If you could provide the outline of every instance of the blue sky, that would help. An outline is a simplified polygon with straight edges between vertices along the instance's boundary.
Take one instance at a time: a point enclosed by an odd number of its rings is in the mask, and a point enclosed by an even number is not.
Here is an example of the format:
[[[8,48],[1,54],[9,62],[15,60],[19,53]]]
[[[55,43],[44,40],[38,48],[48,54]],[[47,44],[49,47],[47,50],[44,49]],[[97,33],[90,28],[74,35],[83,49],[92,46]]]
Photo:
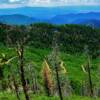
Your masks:
[[[48,6],[46,7],[53,6],[64,6],[67,5],[65,6],[70,5],[83,5],[81,6],[89,5],[93,6],[96,5],[100,5],[100,0],[0,0],[0,8],[12,8],[16,7],[29,6],[33,7],[36,6]]]

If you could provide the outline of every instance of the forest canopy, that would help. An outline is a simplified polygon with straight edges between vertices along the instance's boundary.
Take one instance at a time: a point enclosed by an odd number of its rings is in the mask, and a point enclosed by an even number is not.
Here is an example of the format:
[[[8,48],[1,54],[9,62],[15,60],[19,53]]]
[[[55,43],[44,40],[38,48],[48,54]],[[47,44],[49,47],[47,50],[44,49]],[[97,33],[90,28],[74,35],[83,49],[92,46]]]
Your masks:
[[[88,45],[90,52],[93,56],[99,56],[100,54],[100,29],[95,29],[91,27],[87,26],[73,25],[55,25],[43,23],[36,23],[38,24],[33,24],[26,26],[13,26],[2,24],[0,24],[0,43],[5,45],[7,44],[7,40],[11,39],[13,44],[15,44],[16,40],[18,40],[25,36],[29,36],[28,41],[29,41],[27,45],[28,45],[40,48],[51,48],[53,38],[54,34],[57,34],[59,45],[60,49],[65,52],[73,53],[82,52],[84,51],[84,46],[87,45]]]

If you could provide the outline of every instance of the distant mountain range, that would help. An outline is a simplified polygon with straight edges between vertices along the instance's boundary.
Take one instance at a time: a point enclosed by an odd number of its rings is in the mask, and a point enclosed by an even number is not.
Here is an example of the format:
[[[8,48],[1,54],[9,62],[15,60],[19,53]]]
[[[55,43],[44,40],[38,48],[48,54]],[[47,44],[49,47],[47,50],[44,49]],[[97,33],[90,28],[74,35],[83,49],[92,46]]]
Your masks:
[[[100,28],[100,20],[91,19],[89,20],[82,20],[78,23],[77,21],[75,24],[80,24],[90,26]]]
[[[35,20],[37,19],[33,18],[23,15],[13,14],[15,15],[4,15],[0,16],[0,22],[2,23],[11,24],[20,25],[23,24],[21,25],[27,24],[25,25],[29,24],[34,23],[37,21]]]
[[[48,23],[59,24],[81,24],[88,25],[96,27],[100,27],[100,12],[91,12],[87,13],[83,13],[71,14],[62,15],[58,15],[49,20],[48,19]]]
[[[80,9],[78,8],[74,7],[76,8],[73,7],[73,9],[70,9],[70,7],[20,7],[18,8],[12,8],[14,9],[10,8],[4,9],[0,9],[0,15],[9,15],[18,14],[27,16],[32,17],[34,17],[40,19],[49,19],[57,15],[61,15],[70,13],[75,12],[76,12],[76,13],[80,11],[76,9]]]
[[[37,7],[39,8],[23,8],[7,9],[0,9],[0,21],[1,23],[12,24],[19,25],[23,24],[22,25],[26,24],[26,25],[38,22],[43,22],[55,24],[80,24],[89,25],[95,27],[100,27],[100,14],[99,10],[98,12],[92,12],[84,10],[83,12],[79,10],[74,9],[70,10],[69,8],[65,9],[64,7],[58,8],[41,8]],[[77,9],[79,9],[78,7]],[[41,12],[38,12],[39,11]]]
[[[52,18],[50,22],[60,24],[58,23],[63,24],[68,23],[72,23],[76,21],[78,21],[78,22],[82,20],[89,20],[87,19],[91,20],[89,19],[95,19],[100,20],[100,12],[91,12],[87,13],[79,13],[73,14],[72,12],[72,14],[58,15]]]

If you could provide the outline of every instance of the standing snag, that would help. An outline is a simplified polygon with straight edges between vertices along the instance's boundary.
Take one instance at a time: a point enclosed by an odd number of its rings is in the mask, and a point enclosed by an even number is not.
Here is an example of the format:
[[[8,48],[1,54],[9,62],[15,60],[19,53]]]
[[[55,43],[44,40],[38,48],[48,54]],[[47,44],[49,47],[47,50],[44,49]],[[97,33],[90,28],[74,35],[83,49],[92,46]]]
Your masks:
[[[25,96],[26,100],[29,100],[29,94],[28,96],[27,86],[25,78],[25,77],[24,73],[25,75],[24,70],[24,47],[23,43],[22,43],[18,45],[17,52],[19,60],[20,74],[22,84]]]
[[[84,66],[82,64],[82,69],[83,71],[86,75],[86,77],[88,81],[87,82],[89,90],[88,88],[88,90],[89,96],[93,97],[94,95],[93,86],[91,72],[91,64],[90,60],[91,62],[90,57],[88,47],[89,46],[85,46],[85,56],[87,60],[87,61]]]

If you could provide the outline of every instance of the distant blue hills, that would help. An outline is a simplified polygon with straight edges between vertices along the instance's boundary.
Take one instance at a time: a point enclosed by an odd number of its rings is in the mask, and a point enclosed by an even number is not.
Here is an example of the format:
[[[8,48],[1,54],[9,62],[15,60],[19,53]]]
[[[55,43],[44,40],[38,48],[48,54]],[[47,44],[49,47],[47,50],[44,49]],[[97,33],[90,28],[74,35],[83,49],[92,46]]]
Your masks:
[[[100,20],[90,19],[86,20],[82,20],[79,22],[75,22],[75,24],[80,24],[90,26],[98,28],[100,28]]]
[[[72,7],[75,9],[71,9],[67,7],[68,8],[64,7],[57,7],[51,8],[47,7],[49,8],[43,7],[45,8],[37,7],[32,8],[30,7],[22,7],[24,8],[4,9],[0,9],[0,21],[1,23],[17,25],[26,25],[34,23],[42,22],[54,24],[80,24],[87,25],[95,27],[100,27],[100,13],[97,6],[95,9],[95,11],[93,10],[89,10],[91,9],[87,7],[87,8],[80,9],[80,7],[74,7],[76,8]]]
[[[29,24],[34,23],[37,21],[35,18],[33,18],[23,15],[14,14],[12,15],[4,15],[0,16],[0,21],[1,23],[10,24],[18,25],[22,25],[27,24],[25,25]]]
[[[100,12],[91,12],[87,13],[83,13],[71,14],[62,15],[58,15],[49,20],[48,19],[48,23],[59,24],[78,24],[91,25],[89,26],[93,25],[95,27],[100,27]]]

